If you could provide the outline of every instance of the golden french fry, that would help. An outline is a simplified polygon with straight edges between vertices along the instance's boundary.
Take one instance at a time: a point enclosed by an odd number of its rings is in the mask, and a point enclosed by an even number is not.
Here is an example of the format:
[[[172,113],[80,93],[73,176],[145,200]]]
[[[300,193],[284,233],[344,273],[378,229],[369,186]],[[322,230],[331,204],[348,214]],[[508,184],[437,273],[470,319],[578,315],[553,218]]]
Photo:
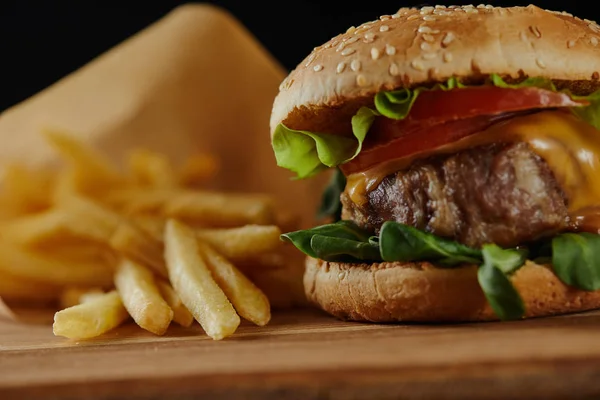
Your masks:
[[[68,287],[60,293],[59,302],[62,309],[71,307],[82,303],[87,301],[95,295],[103,295],[104,291],[100,288],[71,287]]]
[[[1,240],[0,245],[0,274],[7,274],[17,278],[28,279],[36,282],[59,285],[97,286],[106,287],[112,283],[112,272],[106,263],[101,260],[92,260],[70,264],[45,257],[33,251]]]
[[[54,179],[54,171],[40,168],[36,169],[16,164],[11,164],[4,167],[3,173],[1,181],[2,189],[0,196],[1,213],[7,217],[22,215],[41,211],[49,207],[52,201],[51,194],[51,190]]]
[[[166,203],[163,210],[166,216],[191,222],[210,227],[230,227],[248,224],[254,224],[265,225],[273,222],[273,205],[270,197],[258,195],[210,192],[188,191],[169,198]]]
[[[235,332],[240,323],[240,318],[223,291],[215,281],[208,267],[198,252],[198,244],[196,236],[192,229],[174,220],[169,220],[166,225],[165,234],[165,257],[170,281],[181,300],[211,338],[219,340],[231,335]]]
[[[113,165],[101,154],[82,142],[67,134],[53,130],[47,129],[43,132],[46,139],[71,166],[74,172],[75,183],[77,187],[86,192],[96,192],[101,191],[118,183],[123,182],[117,168]]]
[[[177,186],[177,179],[173,168],[168,158],[161,154],[144,149],[137,149],[130,152],[128,163],[129,167],[129,171],[135,183],[143,186],[160,187],[173,187]]]
[[[52,209],[39,213],[28,215],[8,221],[0,225],[0,236],[5,239],[23,245],[34,245],[51,242],[52,244],[57,243],[73,241],[76,237],[73,227],[68,225],[73,224],[73,219],[66,210],[55,209]],[[86,226],[85,222],[79,219],[75,225]]]
[[[158,288],[153,274],[143,266],[125,258],[118,264],[115,274],[115,286],[125,307],[135,322],[144,329],[157,335],[163,335],[169,326],[173,316],[173,311],[163,298]]]
[[[279,227],[274,225],[245,225],[240,227],[230,228],[200,229],[196,230],[197,236],[210,245],[227,259],[234,260],[253,258],[272,251],[278,248],[282,243],[280,239],[281,231]]]
[[[41,303],[47,303],[52,302],[58,299],[61,293],[62,288],[60,286],[42,283],[26,279],[16,277],[2,273],[0,276],[0,298],[2,298],[9,301]]]
[[[219,168],[218,161],[214,156],[206,153],[200,153],[188,157],[182,166],[178,169],[178,178],[179,184],[185,187],[193,187],[205,182],[210,178],[214,177]]]
[[[164,299],[173,311],[173,321],[182,326],[187,327],[191,326],[194,320],[194,317],[181,301],[181,300],[170,284],[162,280],[158,279],[156,282],[159,289]]]
[[[264,326],[270,321],[271,315],[269,302],[265,294],[257,287],[231,263],[209,245],[199,240],[198,245],[201,257],[205,260],[211,271],[214,279],[229,299],[240,316],[260,326]]]
[[[162,242],[164,235],[165,219],[159,216],[153,215],[136,215],[129,218],[138,226],[153,237],[156,241]]]
[[[54,317],[53,331],[56,336],[61,336],[73,339],[90,339],[101,335],[117,327],[127,320],[129,315],[116,291],[112,291],[100,296],[96,296],[82,303],[62,310],[57,312]]]
[[[156,214],[160,213],[162,208],[168,199],[177,195],[181,191],[176,189],[158,188],[132,187],[125,187],[123,188],[109,191],[103,197],[102,201],[109,206],[127,214],[140,214],[147,213]]]
[[[110,238],[108,242],[111,248],[120,253],[124,256],[134,260],[150,267],[159,275],[166,278],[168,275],[164,260],[163,249],[163,245],[147,233],[140,229],[138,229],[129,224],[121,224]]]

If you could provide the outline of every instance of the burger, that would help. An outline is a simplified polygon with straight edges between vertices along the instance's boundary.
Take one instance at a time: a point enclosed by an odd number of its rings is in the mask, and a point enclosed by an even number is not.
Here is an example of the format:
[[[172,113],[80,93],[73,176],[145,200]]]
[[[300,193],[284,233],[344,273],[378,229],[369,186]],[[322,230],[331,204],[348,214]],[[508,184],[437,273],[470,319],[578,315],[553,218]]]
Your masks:
[[[520,319],[583,311],[600,307],[600,28],[595,22],[535,6],[502,8],[483,5],[409,8],[350,29],[313,50],[282,82],[271,113],[271,142],[278,165],[292,171],[295,179],[308,179],[322,173],[331,174],[330,185],[325,189],[318,226],[281,235],[307,256],[303,283],[309,301],[340,319],[377,322],[448,322]]]

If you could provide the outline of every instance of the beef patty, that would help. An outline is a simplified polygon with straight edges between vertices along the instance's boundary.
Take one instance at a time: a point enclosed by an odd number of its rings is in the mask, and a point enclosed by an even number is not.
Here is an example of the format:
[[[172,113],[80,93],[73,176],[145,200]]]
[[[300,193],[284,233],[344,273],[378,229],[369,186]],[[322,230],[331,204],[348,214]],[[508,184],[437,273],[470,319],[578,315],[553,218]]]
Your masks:
[[[567,201],[547,164],[524,143],[510,143],[481,146],[448,156],[440,156],[415,163],[409,169],[389,175],[375,189],[368,193],[368,202],[362,206],[353,203],[345,191],[342,195],[342,219],[355,221],[358,225],[377,232],[385,221],[397,221],[444,237],[451,238],[470,246],[479,246],[486,243],[494,243],[506,247],[511,247],[565,230],[568,226]]]

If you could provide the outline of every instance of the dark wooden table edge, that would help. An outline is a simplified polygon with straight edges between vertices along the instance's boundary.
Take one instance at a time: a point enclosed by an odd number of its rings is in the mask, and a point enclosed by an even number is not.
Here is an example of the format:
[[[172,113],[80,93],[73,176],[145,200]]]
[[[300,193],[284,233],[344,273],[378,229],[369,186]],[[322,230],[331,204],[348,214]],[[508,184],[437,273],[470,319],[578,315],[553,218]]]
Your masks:
[[[272,400],[279,399],[318,400],[434,399],[438,400],[503,399],[534,399],[555,400],[600,399],[600,358],[583,360],[561,360],[513,364],[489,365],[481,364],[456,367],[446,366],[435,368],[402,368],[307,371],[214,375],[193,375],[175,378],[104,380],[85,381],[60,384],[30,384],[14,386],[6,385],[0,387],[0,398],[4,400],[14,399],[25,400],[31,399],[98,400],[218,399],[237,400],[259,399]]]

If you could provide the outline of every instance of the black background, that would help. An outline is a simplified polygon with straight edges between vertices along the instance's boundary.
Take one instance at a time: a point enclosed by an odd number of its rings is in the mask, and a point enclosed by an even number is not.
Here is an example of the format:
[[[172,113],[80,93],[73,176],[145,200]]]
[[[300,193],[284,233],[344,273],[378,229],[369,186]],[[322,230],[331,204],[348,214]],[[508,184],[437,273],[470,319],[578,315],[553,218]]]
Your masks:
[[[145,2],[127,1],[114,2],[89,0],[63,1],[1,0],[0,8],[0,111],[26,98],[71,72],[95,57],[163,16],[177,6],[189,2],[173,0],[169,1],[149,0]],[[352,25],[356,25],[384,14],[391,14],[403,6],[433,5],[424,2],[370,0],[358,2],[332,0],[312,1],[303,0],[255,1],[247,0],[231,1],[209,1],[226,8],[246,26],[285,67],[291,69],[316,46]],[[566,2],[538,0],[535,4],[543,8],[568,11],[583,18],[599,20],[600,12],[590,8],[594,2],[581,0]],[[491,5],[526,5],[531,2],[492,2]],[[452,4],[461,5],[470,3],[453,1]]]

